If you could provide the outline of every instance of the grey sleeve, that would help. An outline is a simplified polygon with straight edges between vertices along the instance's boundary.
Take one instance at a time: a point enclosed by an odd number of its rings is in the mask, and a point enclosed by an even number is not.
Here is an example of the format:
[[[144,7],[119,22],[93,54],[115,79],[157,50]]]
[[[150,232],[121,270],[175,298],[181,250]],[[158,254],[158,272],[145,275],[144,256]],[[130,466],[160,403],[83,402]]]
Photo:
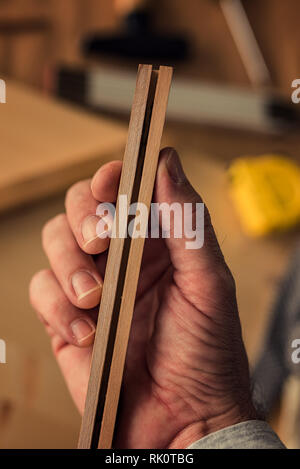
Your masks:
[[[206,436],[191,445],[188,449],[285,449],[285,447],[276,434],[266,422],[258,420],[250,420],[252,421],[247,421],[228,427]]]

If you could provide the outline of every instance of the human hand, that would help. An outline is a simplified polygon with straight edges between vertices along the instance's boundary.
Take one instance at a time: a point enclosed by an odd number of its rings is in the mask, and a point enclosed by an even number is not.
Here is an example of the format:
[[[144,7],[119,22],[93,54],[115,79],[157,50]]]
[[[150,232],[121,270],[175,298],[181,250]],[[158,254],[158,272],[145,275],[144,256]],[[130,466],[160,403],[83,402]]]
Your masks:
[[[242,339],[233,278],[225,262],[206,209],[205,216],[205,245],[199,250],[186,250],[185,239],[146,239],[144,254],[126,361],[114,447],[121,448],[185,448],[193,442],[214,431],[256,417],[251,397],[247,359]],[[43,229],[43,245],[52,269],[37,273],[31,281],[30,290],[31,301],[50,336],[54,353],[78,409],[83,414],[89,376],[94,337],[109,241],[96,237],[96,225],[99,220],[95,215],[99,202],[116,202],[122,163],[115,161],[101,167],[93,179],[75,184],[68,192],[66,198],[66,212],[49,221]],[[154,202],[200,203],[201,199],[186,179],[176,152],[166,149],[161,152],[154,194]]]

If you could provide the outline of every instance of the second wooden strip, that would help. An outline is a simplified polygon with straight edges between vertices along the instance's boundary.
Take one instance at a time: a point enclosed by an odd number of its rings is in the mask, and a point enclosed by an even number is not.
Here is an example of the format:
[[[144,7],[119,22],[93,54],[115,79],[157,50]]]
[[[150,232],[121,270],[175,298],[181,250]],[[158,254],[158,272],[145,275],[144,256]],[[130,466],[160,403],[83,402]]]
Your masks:
[[[128,343],[136,295],[138,281],[145,240],[144,238],[132,239],[129,255],[125,280],[113,355],[103,416],[99,442],[99,448],[105,449],[111,448],[114,430],[114,426],[118,405]],[[146,205],[149,211],[152,198],[159,154],[161,140],[165,119],[170,88],[172,77],[172,68],[166,67],[161,67],[159,73],[154,102],[142,177],[138,200],[138,202]]]

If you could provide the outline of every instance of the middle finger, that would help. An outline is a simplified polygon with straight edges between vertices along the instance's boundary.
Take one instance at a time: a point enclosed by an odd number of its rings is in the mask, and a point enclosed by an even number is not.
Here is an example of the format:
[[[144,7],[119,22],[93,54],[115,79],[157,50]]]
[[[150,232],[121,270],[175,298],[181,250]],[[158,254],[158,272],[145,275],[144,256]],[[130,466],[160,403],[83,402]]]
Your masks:
[[[45,226],[43,230],[43,246],[53,271],[69,300],[76,306],[80,308],[87,309],[95,307],[100,301],[102,291],[103,281],[92,258],[81,250],[76,241],[70,228],[66,215],[62,214],[49,221]]]

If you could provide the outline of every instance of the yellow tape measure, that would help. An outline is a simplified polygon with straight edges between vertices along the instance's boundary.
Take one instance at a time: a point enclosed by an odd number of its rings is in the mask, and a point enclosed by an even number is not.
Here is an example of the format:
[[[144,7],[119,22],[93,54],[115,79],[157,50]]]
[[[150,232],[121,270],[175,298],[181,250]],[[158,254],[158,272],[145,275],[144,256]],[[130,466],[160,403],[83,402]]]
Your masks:
[[[230,191],[242,224],[246,232],[252,236],[262,236],[275,231],[283,231],[293,227],[300,221],[300,168],[294,161],[287,157],[276,155],[268,154],[257,157],[246,157],[240,158],[234,161],[229,170],[230,184]]]

